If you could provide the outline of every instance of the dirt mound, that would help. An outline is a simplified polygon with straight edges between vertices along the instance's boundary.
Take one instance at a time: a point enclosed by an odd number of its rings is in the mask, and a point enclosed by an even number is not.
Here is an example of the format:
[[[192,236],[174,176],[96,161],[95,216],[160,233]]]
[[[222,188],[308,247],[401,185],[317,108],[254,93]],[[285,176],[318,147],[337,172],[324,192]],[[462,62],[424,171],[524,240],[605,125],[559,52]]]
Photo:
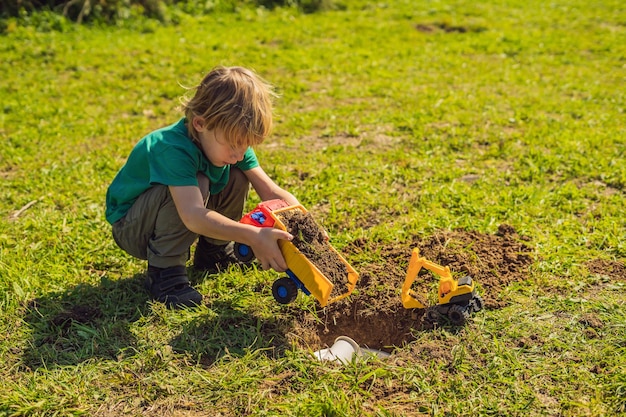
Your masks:
[[[595,259],[585,263],[590,273],[606,277],[611,280],[616,281],[626,281],[626,266],[623,262],[612,261],[600,259]]]
[[[465,230],[441,231],[426,239],[414,238],[402,243],[385,243],[368,241],[364,239],[356,240],[342,250],[347,258],[362,258],[366,254],[369,261],[351,264],[360,274],[356,289],[350,297],[331,304],[317,312],[317,319],[313,314],[304,312],[291,336],[295,343],[307,347],[331,346],[336,337],[343,335],[350,336],[364,346],[390,351],[415,339],[410,332],[430,327],[422,318],[423,310],[407,310],[402,307],[400,294],[413,248],[419,248],[420,254],[429,260],[443,266],[448,266],[455,277],[470,275],[474,280],[488,310],[504,307],[508,301],[500,297],[502,291],[508,284],[526,279],[529,265],[533,262],[532,251],[527,238],[520,236],[511,226],[502,225],[494,235]],[[420,294],[429,305],[435,303],[439,277],[426,273],[418,276],[411,288]]]

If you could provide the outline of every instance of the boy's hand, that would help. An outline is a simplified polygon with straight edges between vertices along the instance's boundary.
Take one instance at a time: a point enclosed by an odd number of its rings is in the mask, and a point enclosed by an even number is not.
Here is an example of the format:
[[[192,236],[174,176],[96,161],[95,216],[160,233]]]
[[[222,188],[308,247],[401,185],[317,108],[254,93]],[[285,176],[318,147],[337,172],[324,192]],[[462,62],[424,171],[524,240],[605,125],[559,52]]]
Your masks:
[[[279,272],[285,272],[288,268],[278,244],[278,240],[286,240],[291,241],[293,237],[290,233],[276,228],[257,228],[258,233],[255,237],[255,243],[251,245],[251,247],[256,257],[261,264],[264,270],[273,269]]]

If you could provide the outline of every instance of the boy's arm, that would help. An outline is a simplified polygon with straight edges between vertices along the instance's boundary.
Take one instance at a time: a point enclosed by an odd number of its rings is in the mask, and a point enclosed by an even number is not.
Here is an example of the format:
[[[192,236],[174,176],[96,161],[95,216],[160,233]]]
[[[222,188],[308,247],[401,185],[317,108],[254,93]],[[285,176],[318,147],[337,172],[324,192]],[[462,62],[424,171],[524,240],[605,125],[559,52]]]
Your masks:
[[[271,268],[279,272],[285,271],[287,267],[277,243],[278,239],[292,240],[293,236],[287,232],[274,228],[261,228],[240,223],[230,219],[215,211],[205,208],[200,190],[197,186],[168,186],[180,217],[185,226],[192,232],[205,236],[221,240],[240,242],[250,246],[265,270]]]
[[[298,205],[300,204],[296,197],[276,184],[265,172],[260,166],[244,171],[244,173],[263,202],[264,201],[275,199],[280,199],[284,200],[291,205]]]

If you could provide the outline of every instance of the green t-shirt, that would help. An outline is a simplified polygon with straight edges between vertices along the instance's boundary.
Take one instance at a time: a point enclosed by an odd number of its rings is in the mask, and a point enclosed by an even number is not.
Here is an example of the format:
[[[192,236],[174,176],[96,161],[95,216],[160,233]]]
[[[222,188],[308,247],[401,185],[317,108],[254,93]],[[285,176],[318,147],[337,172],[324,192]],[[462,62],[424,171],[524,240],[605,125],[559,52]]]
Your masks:
[[[154,131],[140,140],[132,150],[127,161],[117,174],[107,191],[106,198],[106,218],[109,223],[113,224],[124,216],[139,196],[151,187],[158,184],[169,186],[198,186],[197,173],[202,172],[210,179],[210,193],[214,194],[222,191],[228,182],[231,165],[217,167],[210,163],[201,150],[190,138],[183,118],[173,125]],[[257,158],[252,148],[248,148],[244,155],[243,160],[233,165],[245,171],[259,166]]]

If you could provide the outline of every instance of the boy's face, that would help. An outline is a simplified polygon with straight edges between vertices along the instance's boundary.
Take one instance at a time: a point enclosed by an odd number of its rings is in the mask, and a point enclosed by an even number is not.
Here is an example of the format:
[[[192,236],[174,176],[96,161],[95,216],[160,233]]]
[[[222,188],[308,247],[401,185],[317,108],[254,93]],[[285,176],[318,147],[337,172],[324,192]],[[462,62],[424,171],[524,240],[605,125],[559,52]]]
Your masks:
[[[242,160],[248,147],[246,146],[236,146],[229,143],[220,129],[215,129],[207,130],[204,126],[197,124],[194,119],[194,126],[198,133],[198,137],[202,150],[209,161],[215,166],[220,167],[231,164],[234,164]]]

